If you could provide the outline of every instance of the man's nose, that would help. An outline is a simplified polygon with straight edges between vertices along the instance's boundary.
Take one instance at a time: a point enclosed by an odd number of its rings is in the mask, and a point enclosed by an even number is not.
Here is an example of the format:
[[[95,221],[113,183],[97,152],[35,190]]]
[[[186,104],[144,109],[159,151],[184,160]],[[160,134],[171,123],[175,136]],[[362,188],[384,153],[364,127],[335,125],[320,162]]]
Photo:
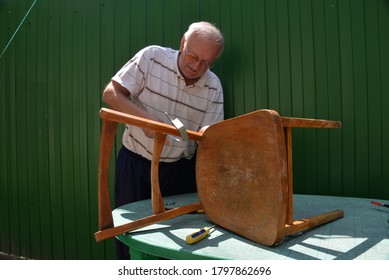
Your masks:
[[[200,70],[200,69],[202,65],[201,60],[199,60],[197,61],[192,63],[193,68],[192,66],[192,68],[195,70]]]

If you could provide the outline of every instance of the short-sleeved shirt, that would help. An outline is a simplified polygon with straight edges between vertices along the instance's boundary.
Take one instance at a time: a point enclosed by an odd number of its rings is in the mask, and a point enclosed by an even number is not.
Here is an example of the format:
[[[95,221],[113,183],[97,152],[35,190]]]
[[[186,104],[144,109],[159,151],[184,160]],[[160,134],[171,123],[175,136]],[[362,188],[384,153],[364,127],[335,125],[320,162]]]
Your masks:
[[[223,91],[220,81],[216,75],[208,69],[200,79],[192,85],[186,86],[185,81],[178,68],[178,61],[179,51],[158,46],[150,46],[141,50],[129,61],[124,65],[112,79],[130,91],[130,98],[135,104],[166,123],[171,123],[165,114],[166,111],[173,119],[178,118],[188,130],[198,131],[203,127],[222,121],[224,117],[223,104]],[[152,159],[153,139],[146,136],[141,128],[134,126],[126,125],[123,137],[123,145],[128,149],[150,160]],[[196,143],[193,139],[186,142],[171,141],[171,145],[165,145],[162,151],[160,160],[166,162],[172,162],[184,157],[189,159],[194,155],[196,148]]]

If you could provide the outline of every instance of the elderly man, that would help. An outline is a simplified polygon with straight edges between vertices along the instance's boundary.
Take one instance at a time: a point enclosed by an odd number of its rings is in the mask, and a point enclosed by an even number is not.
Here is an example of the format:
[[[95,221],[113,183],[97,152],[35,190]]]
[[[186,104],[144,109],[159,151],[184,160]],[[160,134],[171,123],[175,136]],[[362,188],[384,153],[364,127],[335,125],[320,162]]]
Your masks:
[[[187,31],[182,37],[179,51],[159,46],[150,46],[141,50],[117,72],[103,92],[103,100],[110,108],[133,115],[161,122],[168,122],[165,111],[173,118],[178,118],[188,129],[202,132],[209,126],[224,119],[223,104],[223,90],[219,79],[210,69],[222,52],[224,47],[224,39],[220,31],[213,25],[207,22],[198,22],[190,25]],[[116,164],[115,185],[115,207],[151,197],[150,171],[153,147],[153,139],[155,132],[127,125],[123,135],[123,146],[119,152]],[[194,140],[176,142],[171,140],[163,149],[160,160],[159,177],[161,192],[163,196],[196,191],[195,168],[195,158],[196,144]],[[118,254],[118,258],[128,257],[124,251],[124,255]]]

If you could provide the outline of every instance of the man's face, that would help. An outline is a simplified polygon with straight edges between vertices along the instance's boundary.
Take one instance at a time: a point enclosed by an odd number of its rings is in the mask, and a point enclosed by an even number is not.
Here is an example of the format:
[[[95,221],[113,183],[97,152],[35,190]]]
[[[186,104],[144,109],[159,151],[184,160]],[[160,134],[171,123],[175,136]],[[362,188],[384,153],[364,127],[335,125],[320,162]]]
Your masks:
[[[182,38],[180,48],[179,68],[181,73],[185,78],[190,79],[199,79],[213,64],[216,60],[220,51],[220,46],[215,43],[213,39],[209,38],[198,38],[194,35],[190,37],[186,41],[184,37]]]

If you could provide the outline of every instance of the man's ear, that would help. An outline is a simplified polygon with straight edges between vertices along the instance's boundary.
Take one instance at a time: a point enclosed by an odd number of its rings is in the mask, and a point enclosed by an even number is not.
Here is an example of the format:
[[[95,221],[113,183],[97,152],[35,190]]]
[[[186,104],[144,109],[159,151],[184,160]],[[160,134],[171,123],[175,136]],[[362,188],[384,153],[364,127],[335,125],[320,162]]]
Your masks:
[[[185,43],[185,36],[183,34],[181,41],[180,46],[180,50],[182,53]]]

